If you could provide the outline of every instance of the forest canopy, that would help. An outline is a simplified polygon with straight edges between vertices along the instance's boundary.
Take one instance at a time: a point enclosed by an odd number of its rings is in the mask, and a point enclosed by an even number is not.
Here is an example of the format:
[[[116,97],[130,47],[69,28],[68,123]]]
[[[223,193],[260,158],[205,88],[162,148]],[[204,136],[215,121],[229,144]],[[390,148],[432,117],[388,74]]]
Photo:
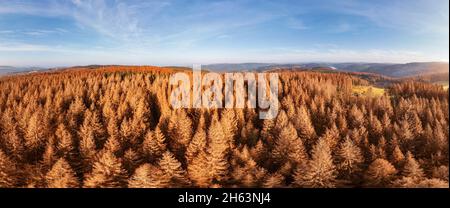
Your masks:
[[[185,69],[148,67],[125,67],[111,66],[91,69],[81,68],[4,77],[0,79],[0,187],[99,188],[123,187],[138,188],[207,187],[262,187],[266,188],[285,187],[308,188],[361,187],[448,187],[449,139],[449,120],[448,91],[439,86],[416,81],[401,81],[391,84],[383,93],[376,96],[355,95],[352,91],[356,86],[369,86],[371,82],[348,73],[326,73],[302,71],[284,71],[279,73],[279,94],[280,108],[277,117],[271,120],[258,119],[258,109],[172,109],[168,101],[168,96],[173,88],[168,82],[170,74]]]

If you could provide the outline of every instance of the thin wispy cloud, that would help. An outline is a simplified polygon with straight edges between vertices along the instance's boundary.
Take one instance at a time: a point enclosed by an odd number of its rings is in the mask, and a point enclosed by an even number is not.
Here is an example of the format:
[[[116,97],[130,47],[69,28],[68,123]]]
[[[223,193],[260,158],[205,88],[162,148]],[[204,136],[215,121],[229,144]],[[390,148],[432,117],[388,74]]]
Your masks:
[[[368,19],[382,27],[412,31],[418,31],[432,33],[448,33],[449,13],[449,2],[445,0],[416,0],[412,1],[408,0],[384,1],[380,1],[377,3],[366,1],[348,1],[344,0],[332,9],[345,13],[360,16]]]
[[[335,33],[342,33],[349,32],[355,30],[357,26],[351,24],[347,22],[340,22],[330,28],[330,32]]]
[[[228,39],[232,37],[232,36],[225,34],[217,36],[218,39]]]
[[[0,51],[7,52],[62,52],[67,50],[63,50],[65,49],[55,47],[51,47],[44,45],[39,45],[20,43],[10,43],[6,44],[0,43]]]
[[[287,21],[287,23],[288,27],[296,30],[304,30],[309,28],[303,23],[304,22],[300,20],[295,18],[289,18]]]
[[[0,30],[0,34],[11,34],[15,32],[11,30],[2,30],[1,32]]]

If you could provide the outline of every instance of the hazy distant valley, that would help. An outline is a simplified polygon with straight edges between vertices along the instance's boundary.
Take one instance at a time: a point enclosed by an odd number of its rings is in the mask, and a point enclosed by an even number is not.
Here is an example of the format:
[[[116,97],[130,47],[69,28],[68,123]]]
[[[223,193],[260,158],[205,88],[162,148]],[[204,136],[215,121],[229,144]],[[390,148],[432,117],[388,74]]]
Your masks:
[[[386,76],[392,78],[411,78],[420,76],[421,77],[429,78],[433,81],[449,81],[449,64],[445,62],[418,62],[402,64],[382,63],[329,63],[325,62],[321,63],[313,63],[298,63],[288,64],[266,63],[234,63],[214,64],[204,65],[203,68],[205,70],[221,72],[232,71],[264,71],[280,69],[299,69],[303,70],[326,69],[346,72],[369,73]],[[42,67],[22,67],[0,66],[0,75],[19,73],[30,72],[42,70],[46,69]]]
[[[304,69],[327,68],[333,70],[351,72],[357,72],[372,73],[395,78],[400,78],[439,74],[447,74],[446,78],[448,81],[449,64],[444,62],[419,62],[402,64],[382,63],[327,63],[307,63],[281,64],[259,63],[226,64],[217,64],[205,65],[204,68],[214,71],[232,71],[251,70],[262,71],[274,69]]]

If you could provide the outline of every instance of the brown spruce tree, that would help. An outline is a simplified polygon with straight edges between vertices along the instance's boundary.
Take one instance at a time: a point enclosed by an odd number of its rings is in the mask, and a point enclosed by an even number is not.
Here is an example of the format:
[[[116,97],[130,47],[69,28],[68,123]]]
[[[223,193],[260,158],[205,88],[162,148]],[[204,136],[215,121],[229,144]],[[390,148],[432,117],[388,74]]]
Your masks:
[[[67,161],[63,158],[61,158],[55,163],[49,172],[45,176],[47,187],[52,188],[75,188],[79,187],[79,183],[71,167]]]

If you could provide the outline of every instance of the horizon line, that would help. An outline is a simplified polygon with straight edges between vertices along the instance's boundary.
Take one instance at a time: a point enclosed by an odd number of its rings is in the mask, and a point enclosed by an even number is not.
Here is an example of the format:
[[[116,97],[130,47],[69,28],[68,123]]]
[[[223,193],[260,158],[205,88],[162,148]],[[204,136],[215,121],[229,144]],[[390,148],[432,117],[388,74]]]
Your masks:
[[[397,62],[388,62],[352,61],[332,62],[334,61],[323,61],[289,62],[231,62],[216,62],[201,64],[202,66],[211,65],[226,65],[226,64],[230,65],[235,64],[235,65],[242,64],[262,64],[275,65],[298,64],[400,64],[423,63],[445,63],[449,64],[450,62],[447,60],[443,61],[419,61]],[[121,64],[97,64],[86,64],[74,65],[58,66],[28,65],[14,65],[0,64],[0,67],[25,68],[39,68],[44,69],[65,68],[83,67],[94,66],[142,66],[165,67],[190,67],[198,63],[180,64]]]

